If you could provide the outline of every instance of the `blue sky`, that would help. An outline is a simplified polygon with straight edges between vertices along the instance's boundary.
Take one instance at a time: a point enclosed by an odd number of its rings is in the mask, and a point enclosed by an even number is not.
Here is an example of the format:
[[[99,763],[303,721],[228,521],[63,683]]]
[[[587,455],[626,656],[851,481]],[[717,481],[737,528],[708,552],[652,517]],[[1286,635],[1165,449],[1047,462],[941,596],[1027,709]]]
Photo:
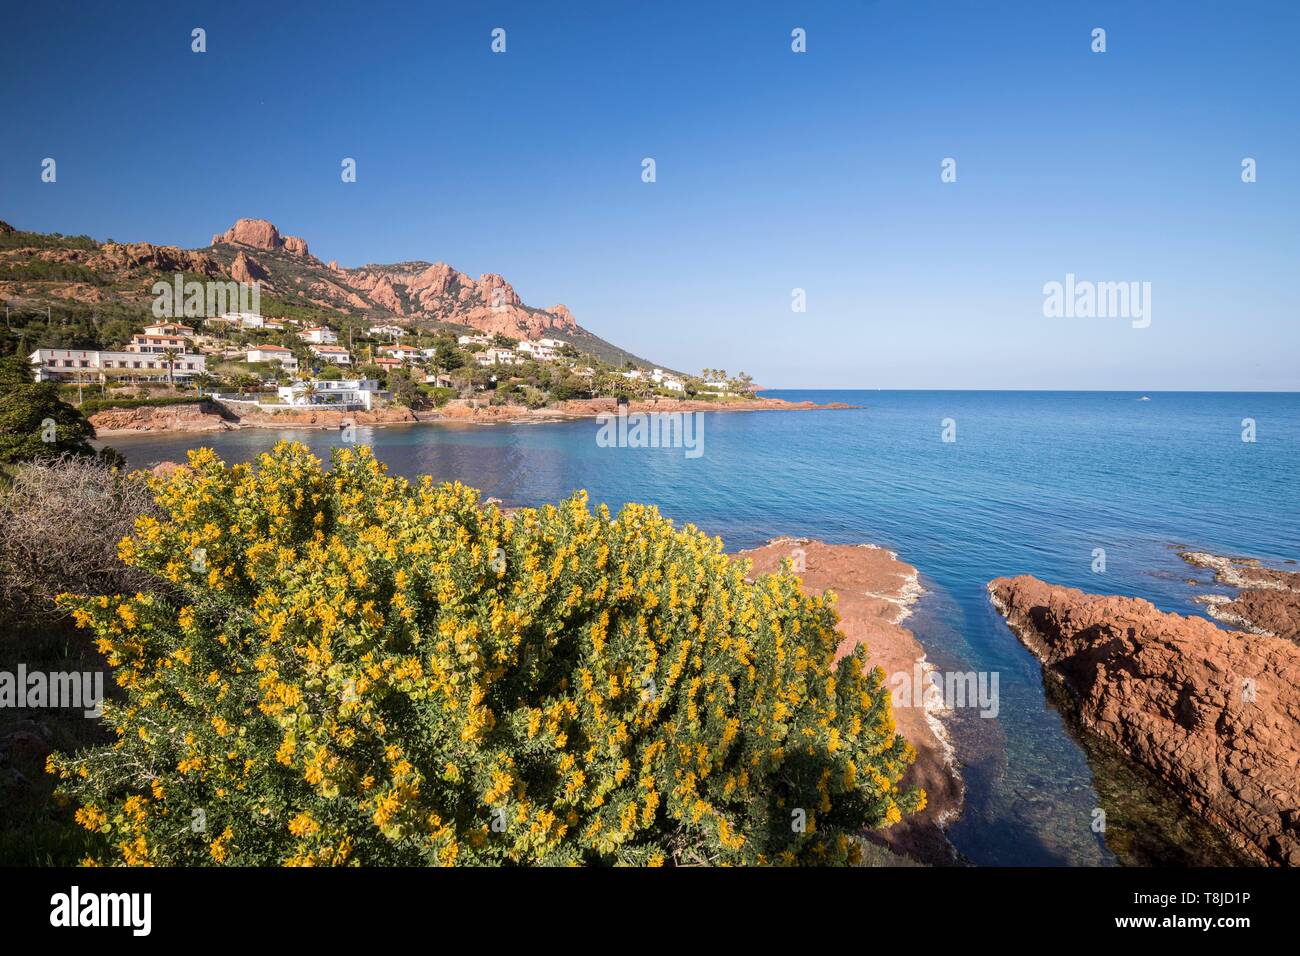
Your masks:
[[[502,272],[530,305],[567,304],[581,323],[608,339],[671,367],[745,369],[770,387],[1300,388],[1300,55],[1300,3],[1173,2],[539,3],[417,4],[9,4],[2,18],[0,217],[21,228],[200,247],[240,216],[266,217],[340,264],[442,259],[469,273]],[[1044,318],[1042,285],[1070,273],[1089,280],[1152,283],[1151,326],[1135,330],[1125,318]],[[40,183],[40,161],[57,158],[58,183]],[[192,27],[207,29],[208,53],[190,52]],[[358,182],[340,182],[341,158],[357,159]],[[792,28],[807,29],[808,53],[790,52]],[[1257,159],[1258,182],[1241,183],[1242,157]],[[507,29],[506,54],[489,51],[492,28]],[[1090,52],[1092,28],[1107,29],[1107,52]],[[944,157],[957,159],[957,182],[939,181]],[[641,182],[641,160],[656,159],[657,182]],[[791,311],[792,289],[806,289],[807,312]]]

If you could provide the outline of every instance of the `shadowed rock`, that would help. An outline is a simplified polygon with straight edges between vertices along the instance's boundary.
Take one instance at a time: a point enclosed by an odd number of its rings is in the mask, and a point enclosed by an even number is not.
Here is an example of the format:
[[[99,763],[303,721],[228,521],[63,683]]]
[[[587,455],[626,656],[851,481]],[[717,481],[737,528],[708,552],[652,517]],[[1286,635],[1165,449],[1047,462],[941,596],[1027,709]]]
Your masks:
[[[1300,865],[1300,648],[1284,638],[1222,630],[1205,619],[1161,612],[1146,600],[1089,594],[1022,576],[996,579],[988,585],[992,601],[1024,643],[1073,696],[1084,728],[1110,741],[1171,785],[1200,815],[1224,831],[1234,844],[1256,859],[1280,865]]]

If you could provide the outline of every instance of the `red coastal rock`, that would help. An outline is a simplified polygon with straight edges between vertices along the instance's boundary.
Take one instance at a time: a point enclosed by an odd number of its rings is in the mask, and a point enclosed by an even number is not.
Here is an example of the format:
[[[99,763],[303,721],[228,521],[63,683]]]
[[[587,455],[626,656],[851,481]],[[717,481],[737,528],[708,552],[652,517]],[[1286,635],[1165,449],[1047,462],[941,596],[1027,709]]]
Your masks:
[[[1300,573],[1266,567],[1256,559],[1223,557],[1201,552],[1179,552],[1183,559],[1194,566],[1212,570],[1218,583],[1239,589],[1238,597],[1230,599],[1222,595],[1202,595],[1197,600],[1206,605],[1209,615],[1225,623],[1257,633],[1277,636],[1300,642]]]
[[[836,545],[810,540],[779,539],[753,550],[740,552],[737,557],[752,560],[754,575],[772,572],[798,551],[804,569],[799,574],[804,590],[812,594],[834,590],[844,639],[837,650],[837,659],[850,653],[857,644],[867,644],[870,666],[882,668],[887,675],[909,674],[925,660],[925,652],[911,631],[903,624],[920,592],[917,570],[889,551],[868,545]],[[916,759],[902,780],[903,786],[921,786],[927,793],[926,807],[891,827],[872,834],[872,838],[899,853],[932,864],[952,864],[957,857],[942,828],[959,813],[963,799],[963,786],[947,741],[946,731],[935,714],[918,700],[912,705],[895,704],[893,711],[897,729],[915,750]]]
[[[992,601],[1024,643],[1066,687],[1076,700],[1082,724],[1157,774],[1188,800],[1191,806],[1251,857],[1277,865],[1300,865],[1300,647],[1284,638],[1222,630],[1205,619],[1161,612],[1146,600],[1089,594],[1024,576],[996,579],[988,585]]]

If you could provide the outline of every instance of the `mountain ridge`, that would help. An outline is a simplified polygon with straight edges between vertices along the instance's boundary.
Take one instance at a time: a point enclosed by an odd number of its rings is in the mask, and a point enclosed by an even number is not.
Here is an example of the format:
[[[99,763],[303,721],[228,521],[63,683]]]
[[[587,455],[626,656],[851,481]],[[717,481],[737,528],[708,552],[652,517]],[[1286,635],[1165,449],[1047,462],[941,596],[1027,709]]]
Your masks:
[[[579,324],[564,304],[540,307],[527,304],[500,273],[482,273],[476,279],[444,262],[413,259],[391,264],[371,263],[351,269],[317,258],[304,238],[284,233],[267,219],[244,217],[222,232],[213,233],[210,245],[194,249],[143,242],[121,243],[55,233],[30,233],[0,222],[0,294],[9,302],[44,307],[54,301],[74,302],[80,309],[107,307],[138,313],[145,322],[153,282],[181,271],[194,279],[230,279],[261,284],[265,309],[273,313],[278,306],[348,315],[425,330],[451,327],[518,339],[557,338],[612,364],[649,368],[655,364],[603,339]]]
[[[395,263],[370,263],[355,268],[341,267],[335,260],[327,263],[312,255],[306,239],[281,233],[275,225],[266,219],[240,218],[226,232],[213,235],[210,247],[220,256],[229,248],[243,255],[245,265],[251,264],[266,272],[273,291],[282,292],[291,287],[324,306],[367,307],[389,317],[463,324],[486,332],[531,339],[555,331],[572,334],[580,328],[570,311],[562,304],[544,308],[526,305],[507,279],[499,273],[482,273],[476,279],[444,262],[413,259]],[[267,257],[267,263],[257,258],[259,253]]]

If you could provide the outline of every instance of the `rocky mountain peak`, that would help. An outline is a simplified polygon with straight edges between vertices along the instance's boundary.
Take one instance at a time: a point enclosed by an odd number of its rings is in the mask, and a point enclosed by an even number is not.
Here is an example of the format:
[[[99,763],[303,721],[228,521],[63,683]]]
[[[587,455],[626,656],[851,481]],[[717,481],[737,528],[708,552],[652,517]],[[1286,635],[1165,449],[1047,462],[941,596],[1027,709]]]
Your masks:
[[[235,245],[268,251],[283,251],[292,256],[305,259],[310,256],[307,241],[295,236],[282,236],[276,226],[267,220],[255,218],[240,218],[225,233],[213,234],[211,245]]]

